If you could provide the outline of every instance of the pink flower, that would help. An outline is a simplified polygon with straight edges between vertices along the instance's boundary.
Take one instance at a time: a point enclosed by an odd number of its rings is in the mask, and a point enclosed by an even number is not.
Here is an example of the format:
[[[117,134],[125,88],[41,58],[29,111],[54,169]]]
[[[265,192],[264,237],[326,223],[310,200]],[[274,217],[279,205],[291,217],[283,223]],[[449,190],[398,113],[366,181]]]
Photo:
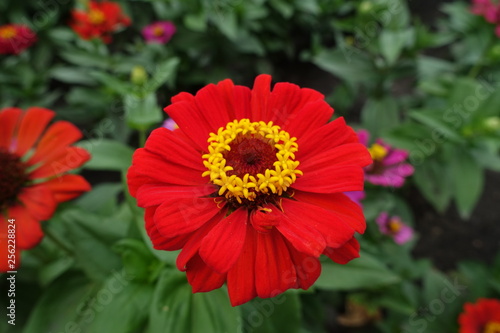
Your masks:
[[[168,42],[176,32],[176,27],[172,22],[168,21],[159,21],[146,26],[142,30],[143,37],[144,37],[147,43],[155,43],[164,44]]]
[[[172,118],[167,118],[163,123],[162,127],[163,127],[172,131],[179,128],[179,127],[176,123]]]
[[[365,198],[365,192],[363,191],[353,191],[351,192],[344,192],[344,194],[357,204],[360,206],[362,206],[361,201],[362,200]]]
[[[360,142],[367,146],[374,163],[365,168],[365,179],[372,184],[388,187],[400,187],[405,183],[405,178],[413,174],[414,170],[413,166],[405,162],[408,157],[408,152],[405,150],[396,149],[383,142],[380,138],[376,142],[370,146],[368,146],[369,138],[369,132],[365,130],[361,130],[357,132]]]
[[[391,236],[396,243],[400,245],[410,241],[413,236],[414,232],[412,228],[404,223],[399,216],[391,216],[391,218],[387,212],[382,212],[376,219],[376,223],[378,224],[380,232],[383,234]]]
[[[498,20],[499,16],[498,7],[490,0],[473,0],[471,11],[474,14],[483,16],[486,20],[487,22],[492,23],[498,23]]]

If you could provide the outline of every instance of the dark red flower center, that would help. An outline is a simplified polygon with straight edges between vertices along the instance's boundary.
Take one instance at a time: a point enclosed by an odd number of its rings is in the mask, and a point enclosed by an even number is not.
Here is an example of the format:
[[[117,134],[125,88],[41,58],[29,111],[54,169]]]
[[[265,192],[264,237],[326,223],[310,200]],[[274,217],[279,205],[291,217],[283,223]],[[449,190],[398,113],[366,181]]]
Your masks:
[[[4,150],[0,149],[0,210],[3,210],[15,203],[20,192],[29,180],[29,178],[25,171],[26,167],[21,161],[20,158]]]
[[[266,169],[272,169],[274,163],[277,160],[276,155],[277,151],[276,148],[258,138],[248,137],[243,137],[242,139],[233,141],[230,145],[231,150],[225,153],[226,164],[231,166],[235,169],[226,173],[229,175],[237,175],[238,177],[242,177],[246,174],[255,175],[259,173],[265,173]]]

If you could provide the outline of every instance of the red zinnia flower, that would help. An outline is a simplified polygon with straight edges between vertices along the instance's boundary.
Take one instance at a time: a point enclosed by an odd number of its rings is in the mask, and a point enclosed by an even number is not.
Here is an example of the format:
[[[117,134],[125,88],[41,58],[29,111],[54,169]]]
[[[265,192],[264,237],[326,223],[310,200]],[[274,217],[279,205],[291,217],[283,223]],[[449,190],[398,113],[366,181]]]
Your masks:
[[[180,126],[174,132],[162,127],[153,131],[144,148],[136,150],[128,176],[129,188],[141,207],[145,208],[146,228],[156,250],[182,250],[177,259],[177,268],[185,272],[194,292],[204,292],[219,288],[226,280],[233,307],[258,296],[262,298],[273,297],[291,288],[308,289],[319,276],[321,269],[318,258],[322,253],[341,264],[359,256],[359,245],[354,236],[355,232],[364,233],[365,221],[360,207],[341,192],[363,190],[363,167],[371,163],[369,152],[359,141],[354,131],[340,118],[327,124],[334,111],[319,92],[287,83],[277,83],[270,92],[271,76],[261,75],[256,78],[253,89],[234,85],[230,79],[203,87],[195,96],[180,92],[164,110]]]
[[[14,24],[10,24],[6,25],[0,26],[0,54],[18,54],[36,42],[37,38],[35,33],[28,27],[24,25]]]
[[[86,40],[94,38],[100,38],[106,43],[111,42],[111,34],[123,27],[130,25],[131,22],[129,17],[124,14],[119,4],[107,1],[98,2],[94,1],[90,1],[88,11],[76,10],[72,10],[72,22],[70,22],[70,27],[82,38]]]
[[[0,272],[15,269],[8,264],[8,219],[15,219],[16,253],[17,258],[20,250],[31,249],[41,241],[43,233],[39,222],[50,218],[58,203],[69,200],[90,189],[90,185],[80,175],[66,174],[69,170],[79,167],[89,159],[89,153],[83,149],[69,146],[82,137],[80,130],[70,123],[65,121],[56,122],[46,129],[48,124],[55,114],[52,110],[36,107],[32,107],[25,112],[17,108],[7,108],[0,111],[0,264]]]
[[[461,313],[458,320],[460,325],[459,333],[496,333],[500,332],[500,301],[496,299],[487,299],[483,298],[477,300],[476,304],[468,303],[464,304],[464,312]]]

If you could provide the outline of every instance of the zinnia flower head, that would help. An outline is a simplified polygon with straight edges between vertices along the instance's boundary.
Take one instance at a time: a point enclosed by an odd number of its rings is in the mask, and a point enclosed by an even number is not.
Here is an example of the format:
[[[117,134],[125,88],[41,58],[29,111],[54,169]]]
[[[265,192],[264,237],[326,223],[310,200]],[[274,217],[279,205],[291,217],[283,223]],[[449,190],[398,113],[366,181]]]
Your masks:
[[[464,311],[459,315],[458,321],[460,326],[459,333],[495,333],[500,332],[500,301],[496,299],[491,299],[481,298],[476,301],[476,303],[466,303],[464,306]]]
[[[358,135],[360,142],[367,146],[374,163],[366,168],[366,172],[365,179],[372,184],[388,187],[400,187],[405,183],[405,178],[413,174],[414,170],[413,166],[405,162],[408,157],[408,151],[393,148],[379,139],[369,147],[369,133],[365,130],[358,131]]]
[[[269,74],[256,77],[253,89],[235,85],[229,79],[205,86],[195,95],[180,93],[172,98],[172,104],[164,109],[180,128],[172,132],[164,127],[153,130],[144,147],[136,151],[127,177],[131,193],[145,209],[146,228],[155,248],[168,251],[182,249],[177,259],[178,270],[185,271],[194,292],[206,292],[220,287],[226,282],[233,307],[256,297],[273,297],[291,288],[308,289],[320,275],[321,267],[318,258],[322,253],[341,264],[359,256],[359,245],[353,234],[364,232],[366,226],[361,208],[342,193],[363,190],[363,167],[372,162],[367,150],[358,140],[354,131],[340,118],[328,123],[334,111],[324,100],[324,96],[313,89],[302,89],[292,83],[277,83],[271,91]]]
[[[37,38],[35,33],[28,27],[24,25],[16,24],[9,24],[7,25],[0,26],[0,54],[18,54],[29,47],[36,42]]]
[[[88,5],[88,9],[84,11],[82,10],[72,10],[72,19],[69,26],[82,38],[86,40],[97,38],[101,39],[106,43],[111,42],[111,34],[122,28],[131,24],[130,18],[123,13],[119,4],[114,2],[106,1],[98,2],[90,0]]]
[[[487,22],[492,23],[497,23],[499,18],[498,5],[490,0],[473,0],[471,10],[472,14],[483,16]]]
[[[15,219],[16,247],[18,251],[32,248],[40,242],[43,236],[40,221],[49,219],[59,203],[72,199],[91,188],[82,176],[66,173],[71,170],[79,167],[89,159],[89,153],[81,148],[70,146],[82,136],[80,130],[70,123],[65,121],[58,121],[46,128],[56,113],[47,109],[36,107],[32,107],[25,112],[17,108],[7,108],[0,111],[0,256],[5,259],[0,260],[0,271],[14,270],[7,266],[7,257],[8,219]]]
[[[413,236],[414,232],[412,228],[404,223],[399,216],[391,216],[386,212],[382,212],[376,219],[376,223],[378,224],[380,232],[393,238],[396,243],[400,245],[405,243],[411,240]]]
[[[176,26],[172,22],[168,21],[159,21],[146,26],[142,30],[142,34],[145,39],[147,43],[155,43],[166,44],[172,37],[176,31]]]

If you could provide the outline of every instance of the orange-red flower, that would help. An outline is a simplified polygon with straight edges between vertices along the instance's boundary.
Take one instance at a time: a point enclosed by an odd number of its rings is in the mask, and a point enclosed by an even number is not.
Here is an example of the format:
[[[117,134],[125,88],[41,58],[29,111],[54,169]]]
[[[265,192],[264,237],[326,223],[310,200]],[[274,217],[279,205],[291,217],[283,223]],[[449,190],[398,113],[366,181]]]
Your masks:
[[[6,25],[0,26],[0,54],[18,54],[36,42],[37,38],[35,33],[28,27],[24,25],[14,24],[10,24]]]
[[[90,189],[90,186],[84,178],[67,172],[80,166],[90,158],[88,152],[81,148],[70,146],[75,142],[80,139],[82,135],[79,129],[67,121],[59,121],[47,126],[56,113],[47,109],[36,107],[31,107],[26,112],[17,108],[7,108],[0,111],[0,267],[0,271],[4,272],[15,268],[6,260],[14,247],[8,247],[8,219],[15,219],[15,233],[16,263],[19,263],[19,250],[24,250],[32,248],[40,242],[43,236],[40,221],[49,219],[59,203],[69,200]]]
[[[464,306],[464,312],[461,313],[458,320],[460,325],[459,333],[496,333],[500,332],[500,301],[496,299],[491,299],[481,298],[475,303],[466,303]]]
[[[145,209],[146,228],[156,250],[182,250],[177,259],[177,268],[185,272],[194,292],[204,292],[219,288],[226,280],[232,306],[244,303],[255,297],[273,297],[291,288],[308,289],[320,275],[321,267],[318,257],[323,253],[338,263],[345,263],[359,256],[359,245],[353,234],[365,232],[365,221],[361,208],[342,192],[363,190],[363,170],[372,160],[365,146],[360,144],[355,133],[341,118],[329,123],[334,110],[324,101],[324,96],[313,89],[302,89],[292,83],[277,83],[270,92],[271,76],[259,75],[252,90],[243,86],[235,86],[231,80],[225,80],[216,85],[211,84],[203,88],[194,96],[188,93],[179,93],[165,110],[180,128],[173,131],[163,128],[156,129],[147,140],[145,147],[136,151],[128,175],[130,192]]]
[[[72,20],[70,23],[70,27],[82,38],[86,40],[97,38],[101,39],[106,43],[111,42],[111,34],[124,27],[130,25],[131,22],[129,17],[124,14],[119,4],[114,2],[106,1],[99,2],[90,0],[88,10],[72,10]]]

